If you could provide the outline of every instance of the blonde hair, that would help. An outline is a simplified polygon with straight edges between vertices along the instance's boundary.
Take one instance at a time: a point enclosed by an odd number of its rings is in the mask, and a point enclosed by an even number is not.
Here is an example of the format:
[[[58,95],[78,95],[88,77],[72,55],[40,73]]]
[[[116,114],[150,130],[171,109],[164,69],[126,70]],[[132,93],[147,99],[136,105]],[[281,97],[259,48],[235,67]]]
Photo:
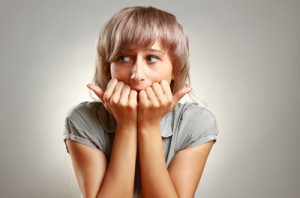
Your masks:
[[[99,86],[102,90],[106,90],[106,87],[111,77],[110,74],[110,63],[114,60],[124,51],[130,48],[133,44],[137,44],[142,48],[150,46],[158,39],[165,50],[167,50],[172,62],[174,79],[171,83],[171,89],[173,94],[182,87],[190,85],[190,81],[189,70],[190,66],[189,59],[189,49],[188,38],[183,28],[174,15],[165,11],[163,11],[153,7],[144,7],[136,6],[132,7],[124,8],[115,14],[105,25],[99,35],[97,46],[96,68],[93,80],[93,83]]]

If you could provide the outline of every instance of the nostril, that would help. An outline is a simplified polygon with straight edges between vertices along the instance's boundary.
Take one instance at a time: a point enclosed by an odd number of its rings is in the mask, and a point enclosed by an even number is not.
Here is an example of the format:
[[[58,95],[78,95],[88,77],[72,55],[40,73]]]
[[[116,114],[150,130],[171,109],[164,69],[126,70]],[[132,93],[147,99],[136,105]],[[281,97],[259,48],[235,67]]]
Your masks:
[[[135,64],[132,69],[131,72],[130,80],[137,82],[144,81],[145,81],[143,70],[143,65],[141,64]]]
[[[133,73],[130,78],[131,80],[136,81],[143,81],[146,79],[142,78],[142,76],[138,75],[135,73]]]

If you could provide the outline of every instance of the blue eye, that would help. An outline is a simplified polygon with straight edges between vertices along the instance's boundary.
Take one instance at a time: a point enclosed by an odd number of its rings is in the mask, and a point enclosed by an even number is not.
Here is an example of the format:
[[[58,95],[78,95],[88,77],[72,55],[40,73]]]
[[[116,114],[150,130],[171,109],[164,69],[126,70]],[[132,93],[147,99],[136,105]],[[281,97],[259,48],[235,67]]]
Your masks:
[[[156,56],[147,56],[147,59],[146,57],[147,62],[152,63],[156,62],[158,59]]]
[[[130,59],[130,57],[128,56],[120,56],[119,59],[121,62],[128,62]]]

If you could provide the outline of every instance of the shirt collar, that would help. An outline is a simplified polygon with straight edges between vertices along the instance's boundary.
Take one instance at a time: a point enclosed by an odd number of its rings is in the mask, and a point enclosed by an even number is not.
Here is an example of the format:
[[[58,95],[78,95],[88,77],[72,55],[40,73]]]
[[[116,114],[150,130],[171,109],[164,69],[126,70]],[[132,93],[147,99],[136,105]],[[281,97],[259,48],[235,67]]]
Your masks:
[[[172,111],[171,111],[167,113],[161,121],[160,123],[161,135],[162,137],[166,138],[172,136]]]

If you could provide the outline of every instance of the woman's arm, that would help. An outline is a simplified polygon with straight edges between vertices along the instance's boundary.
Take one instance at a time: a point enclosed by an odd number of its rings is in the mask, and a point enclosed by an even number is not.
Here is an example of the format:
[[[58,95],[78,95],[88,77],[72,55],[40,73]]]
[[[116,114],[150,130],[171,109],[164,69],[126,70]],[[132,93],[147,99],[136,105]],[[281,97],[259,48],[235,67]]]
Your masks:
[[[164,153],[160,131],[159,126],[153,127],[149,128],[139,127],[138,132],[139,150],[139,154],[141,170],[141,174],[142,188],[143,198],[154,197],[158,198],[162,197],[163,198],[174,198],[178,197],[170,176],[167,169],[165,161]]]
[[[113,145],[112,152],[109,164],[106,172],[99,192],[97,197],[102,198],[108,197],[113,198],[125,197],[132,198],[134,189],[134,180],[136,160],[137,150],[137,139],[136,126],[132,127],[132,126],[121,127],[118,126],[116,130]]]
[[[212,147],[214,143],[214,140],[198,146],[182,150],[176,154],[171,163],[168,169],[169,174],[177,193],[178,197],[183,198],[189,198],[193,197],[196,191],[208,157]]]
[[[158,83],[153,84],[152,88],[147,88],[145,92],[142,91],[139,96],[140,100],[138,115],[138,131],[139,151],[141,168],[142,182],[142,190],[144,198],[151,197],[170,197],[174,198],[179,197],[193,197],[202,173],[204,166],[213,143],[209,143],[189,149],[182,150],[175,156],[168,170],[166,166],[160,128],[160,122],[165,113],[174,107],[183,95],[184,95],[189,91],[188,88],[182,89],[173,96],[172,95],[169,89],[169,85],[163,81],[159,85]]]
[[[177,198],[175,197],[186,198],[192,198],[194,195],[201,177],[208,156],[213,145],[213,141],[191,148],[185,149],[176,154],[167,170],[166,166],[163,147],[159,126],[157,127],[140,129],[139,134],[139,150],[141,167],[143,195],[144,198],[150,197]]]
[[[98,87],[94,85],[90,85],[88,86],[100,99],[105,107],[116,119],[117,123],[110,161],[108,163],[102,151],[70,141],[68,144],[76,176],[82,193],[84,197],[99,197],[103,198],[108,197],[128,197],[132,198],[134,189],[134,180],[136,160],[137,150],[137,95],[136,91],[131,90],[130,87],[122,82],[118,82],[116,79],[112,79],[108,84],[106,91],[104,92]]]
[[[80,189],[82,196],[86,198],[96,197],[103,180],[103,178],[107,168],[107,162],[106,158],[104,154],[101,150],[76,142],[71,140],[66,140],[67,145],[72,161],[73,167]]]
[[[124,128],[118,127],[115,136],[112,151],[110,162],[108,164],[104,154],[101,150],[84,145],[75,141],[67,140],[67,144],[72,160],[72,162],[76,177],[82,194],[84,198],[92,198],[99,197],[103,198],[108,197],[128,197],[132,198],[133,192],[137,145],[136,126],[131,128],[129,127]]]

